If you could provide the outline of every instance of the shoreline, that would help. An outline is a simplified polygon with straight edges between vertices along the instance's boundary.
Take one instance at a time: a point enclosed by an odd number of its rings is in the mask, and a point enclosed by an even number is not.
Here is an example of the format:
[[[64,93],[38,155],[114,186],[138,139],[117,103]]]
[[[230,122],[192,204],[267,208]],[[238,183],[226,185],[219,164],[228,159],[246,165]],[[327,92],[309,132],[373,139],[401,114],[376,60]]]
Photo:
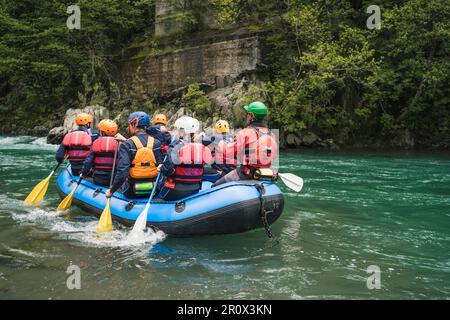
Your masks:
[[[321,147],[308,147],[304,146],[294,147],[284,147],[280,148],[281,151],[290,152],[315,152],[327,154],[333,154],[356,153],[370,152],[377,153],[404,153],[425,154],[423,153],[432,154],[450,154],[450,146],[440,148],[432,147],[428,148],[422,147],[416,147],[411,149],[401,148],[397,148],[389,146],[374,147],[344,146],[339,145],[339,149],[333,149]],[[48,135],[21,134],[6,134],[2,132],[0,134],[0,138],[17,137],[44,138]],[[48,144],[51,145],[58,145],[56,144]]]

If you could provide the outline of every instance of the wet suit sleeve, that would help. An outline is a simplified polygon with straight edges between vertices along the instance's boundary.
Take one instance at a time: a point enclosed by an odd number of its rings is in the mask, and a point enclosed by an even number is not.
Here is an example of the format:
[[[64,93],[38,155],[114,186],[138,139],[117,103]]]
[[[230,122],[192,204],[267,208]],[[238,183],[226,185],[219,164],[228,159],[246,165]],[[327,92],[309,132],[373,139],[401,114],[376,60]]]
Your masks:
[[[97,139],[101,136],[100,135],[99,131],[95,130],[93,130],[92,129],[91,134],[92,143]]]
[[[159,132],[160,132],[159,129],[155,126],[151,126],[149,127],[148,127],[146,131],[147,133],[148,134],[153,137],[156,138]]]
[[[162,146],[160,141],[155,139],[154,141],[153,150],[154,155],[156,160],[157,165],[158,165],[163,162],[163,156],[161,150],[161,146]]]
[[[83,175],[87,175],[89,172],[91,170],[94,158],[94,153],[91,148],[88,157],[84,160],[83,164],[82,173]]]
[[[64,159],[66,152],[66,148],[62,143],[58,148],[56,152],[55,158],[58,163],[62,163],[64,160]]]
[[[120,188],[127,178],[129,174],[130,167],[131,161],[131,153],[129,143],[125,142],[120,145],[118,153],[118,161],[117,170],[114,178],[113,183],[111,190],[112,193],[116,191]]]

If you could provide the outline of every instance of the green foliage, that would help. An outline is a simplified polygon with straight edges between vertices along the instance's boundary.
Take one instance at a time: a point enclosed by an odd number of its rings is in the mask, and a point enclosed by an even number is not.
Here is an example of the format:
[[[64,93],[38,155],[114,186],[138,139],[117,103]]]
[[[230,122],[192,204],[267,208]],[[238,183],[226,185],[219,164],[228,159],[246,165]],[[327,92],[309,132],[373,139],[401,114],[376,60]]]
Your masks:
[[[265,53],[268,81],[264,94],[270,99],[271,123],[285,133],[298,133],[304,130],[311,130],[324,137],[332,137],[343,143],[350,143],[362,139],[381,137],[386,140],[394,139],[396,134],[406,129],[422,144],[449,139],[450,103],[449,85],[450,79],[450,12],[447,0],[418,0],[404,1],[380,0],[373,3],[369,1],[297,0],[282,1],[260,0],[209,0],[216,8],[219,21],[226,22],[246,23],[260,30],[268,30],[265,39],[267,49]],[[370,16],[364,10],[371,4],[379,4],[382,13],[381,30],[367,30],[365,20]]]
[[[224,25],[248,25],[252,31],[264,32],[262,38],[266,85],[262,87],[251,86],[238,97],[233,110],[235,124],[240,125],[242,105],[258,98],[269,104],[271,126],[280,128],[282,134],[314,131],[323,138],[333,138],[342,143],[351,143],[361,139],[371,140],[375,137],[389,141],[401,132],[408,132],[421,144],[434,143],[449,139],[450,131],[450,58],[450,14],[448,0],[382,0],[374,1],[296,0],[227,0],[187,1],[167,0],[176,5],[166,18],[185,27],[181,34],[175,34],[162,39],[153,38],[154,8],[153,0],[109,0],[101,1],[79,0],[75,2],[81,7],[81,30],[67,30],[67,4],[56,0],[2,0],[0,17],[0,111],[11,116],[2,118],[2,125],[8,125],[19,119],[24,126],[32,126],[56,110],[71,105],[99,103],[121,110],[143,110],[151,112],[155,110],[154,99],[145,90],[141,79],[135,78],[129,88],[119,90],[116,83],[120,62],[131,57],[123,55],[130,50],[133,58],[142,58],[150,55],[167,53],[184,46],[180,43],[195,31],[202,31],[200,15],[205,14],[205,2],[216,9],[218,22]],[[187,108],[203,120],[216,115],[207,96],[198,85],[191,85],[180,101],[172,102]],[[366,29],[366,7],[377,3],[381,8],[381,30]]]
[[[208,97],[198,84],[193,84],[188,87],[187,91],[183,95],[181,99],[181,106],[192,112],[194,112],[196,117],[201,121],[205,121],[211,117],[213,112],[211,102]]]
[[[0,109],[8,112],[13,118],[20,118],[25,126],[33,126],[55,110],[78,103],[82,105],[93,103],[108,103],[114,83],[113,74],[117,61],[121,59],[122,50],[132,41],[142,36],[148,27],[146,20],[153,1],[147,0],[134,1],[130,0],[116,0],[98,1],[80,0],[76,2],[81,8],[81,30],[69,30],[66,25],[68,4],[55,0],[36,1],[28,0],[18,1],[4,0],[0,12],[0,32],[2,36],[0,40]]]

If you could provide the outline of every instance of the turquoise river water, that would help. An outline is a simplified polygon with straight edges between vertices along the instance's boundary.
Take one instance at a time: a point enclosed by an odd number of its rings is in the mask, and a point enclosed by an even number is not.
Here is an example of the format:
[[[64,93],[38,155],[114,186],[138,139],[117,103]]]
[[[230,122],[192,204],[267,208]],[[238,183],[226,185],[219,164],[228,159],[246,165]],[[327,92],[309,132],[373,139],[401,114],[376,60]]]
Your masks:
[[[282,186],[285,197],[285,211],[272,228],[279,241],[269,240],[262,229],[236,235],[193,238],[173,238],[151,232],[133,242],[127,241],[128,229],[116,225],[116,229],[108,238],[98,239],[95,233],[97,219],[75,207],[62,217],[55,210],[59,200],[53,179],[43,203],[36,208],[24,207],[22,201],[34,186],[49,173],[54,165],[53,155],[56,147],[45,144],[45,139],[29,137],[0,137],[0,299],[242,299],[450,299],[450,155],[406,153],[351,153],[285,152],[281,153],[280,170],[302,176],[306,184],[299,195]],[[79,266],[81,273],[81,289],[70,290],[67,286],[67,269],[71,264]],[[381,289],[368,290],[367,279],[374,274],[366,272],[369,266],[378,266]]]

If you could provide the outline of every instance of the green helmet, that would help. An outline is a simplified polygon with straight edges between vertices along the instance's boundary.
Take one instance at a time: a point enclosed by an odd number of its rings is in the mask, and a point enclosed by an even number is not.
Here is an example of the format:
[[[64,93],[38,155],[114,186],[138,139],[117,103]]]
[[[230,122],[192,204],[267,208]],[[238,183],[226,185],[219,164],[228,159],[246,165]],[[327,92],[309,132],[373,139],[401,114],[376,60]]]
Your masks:
[[[260,120],[264,119],[267,115],[268,113],[268,109],[266,105],[264,103],[260,102],[254,102],[250,104],[244,107],[244,108],[247,112],[252,113],[255,117],[256,119]]]

